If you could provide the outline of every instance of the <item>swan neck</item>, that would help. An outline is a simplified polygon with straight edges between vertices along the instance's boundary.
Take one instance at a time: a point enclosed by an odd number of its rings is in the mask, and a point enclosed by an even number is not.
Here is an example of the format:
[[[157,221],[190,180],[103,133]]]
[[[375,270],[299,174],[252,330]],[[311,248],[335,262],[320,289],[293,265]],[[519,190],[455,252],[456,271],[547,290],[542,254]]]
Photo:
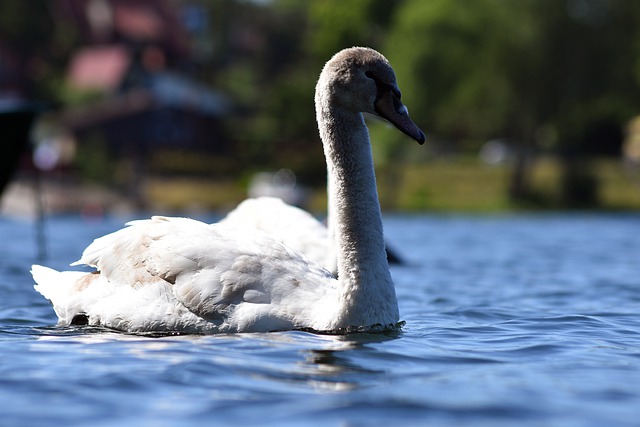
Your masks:
[[[376,180],[368,132],[361,114],[352,118],[351,124],[333,130],[324,150],[328,160],[329,225],[335,240],[339,276],[354,266],[361,268],[371,259],[372,252],[376,254],[384,249],[383,229],[376,185]],[[350,128],[348,135],[343,133],[344,128]],[[342,124],[347,121],[343,117]]]
[[[369,135],[362,114],[328,107],[318,111],[318,121],[327,161],[328,175],[329,234],[334,236],[334,249],[336,253],[338,278],[341,286],[342,323],[346,325],[363,325],[371,318],[381,319],[380,313],[386,313],[381,320],[391,323],[397,322],[398,314],[396,297],[387,262],[382,222]]]

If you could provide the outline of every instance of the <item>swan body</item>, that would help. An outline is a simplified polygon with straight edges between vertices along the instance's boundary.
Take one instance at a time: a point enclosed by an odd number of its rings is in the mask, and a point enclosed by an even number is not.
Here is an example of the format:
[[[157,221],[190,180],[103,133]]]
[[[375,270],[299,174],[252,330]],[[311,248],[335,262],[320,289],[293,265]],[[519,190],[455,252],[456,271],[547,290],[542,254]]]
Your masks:
[[[52,301],[61,325],[70,325],[79,313],[88,316],[88,324],[105,326],[126,331],[230,332],[260,330],[287,330],[303,324],[312,329],[331,330],[332,307],[328,303],[334,298],[337,289],[330,273],[262,233],[244,230],[182,218],[153,217],[148,220],[133,221],[125,228],[95,240],[84,252],[81,259],[75,263],[94,266],[100,273],[59,272],[45,267],[34,266],[32,270],[39,292]]]
[[[99,325],[129,332],[181,332],[192,333],[247,332],[304,329],[329,332],[357,328],[395,327],[399,319],[397,301],[385,254],[382,225],[368,132],[361,113],[366,112],[379,115],[419,142],[424,142],[425,136],[412,121],[402,103],[392,68],[381,54],[368,48],[351,48],[339,52],[325,65],[316,87],[316,113],[328,169],[328,194],[332,201],[329,234],[334,236],[338,275],[337,279],[325,268],[264,233],[235,227],[230,224],[206,224],[192,219],[157,217],[128,223],[125,228],[97,239],[86,248],[80,260],[71,265],[85,264],[97,268],[93,273],[66,271],[60,272],[41,266],[32,266],[36,290],[51,301],[61,325],[80,324]]]

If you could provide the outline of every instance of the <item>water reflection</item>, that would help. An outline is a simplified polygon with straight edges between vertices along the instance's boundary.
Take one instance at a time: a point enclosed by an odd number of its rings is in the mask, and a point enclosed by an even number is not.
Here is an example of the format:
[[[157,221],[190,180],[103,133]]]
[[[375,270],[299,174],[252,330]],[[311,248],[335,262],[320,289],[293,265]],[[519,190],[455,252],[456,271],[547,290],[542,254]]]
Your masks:
[[[29,334],[38,336],[30,345],[30,351],[72,355],[76,366],[91,362],[96,356],[119,360],[121,364],[132,367],[119,373],[124,376],[134,375],[135,366],[155,367],[160,372],[171,372],[172,380],[191,384],[197,377],[197,382],[206,382],[204,376],[224,373],[227,377],[231,372],[237,377],[236,386],[241,389],[243,382],[260,380],[315,391],[342,392],[354,390],[382,380],[387,371],[375,364],[365,365],[362,361],[389,358],[378,350],[378,344],[398,339],[402,333],[335,335],[319,335],[307,332],[293,331],[273,333],[238,334],[206,336],[191,335],[155,337],[126,334],[100,328],[85,327],[60,327],[30,328]]]
[[[390,341],[398,338],[399,334],[359,334],[336,336],[330,337],[333,341],[329,348],[311,349],[301,351],[305,359],[298,363],[300,379],[315,389],[340,392],[353,390],[364,386],[363,379],[368,377],[368,381],[386,374],[385,370],[366,366],[358,362],[360,352],[375,353],[376,351],[374,344]]]

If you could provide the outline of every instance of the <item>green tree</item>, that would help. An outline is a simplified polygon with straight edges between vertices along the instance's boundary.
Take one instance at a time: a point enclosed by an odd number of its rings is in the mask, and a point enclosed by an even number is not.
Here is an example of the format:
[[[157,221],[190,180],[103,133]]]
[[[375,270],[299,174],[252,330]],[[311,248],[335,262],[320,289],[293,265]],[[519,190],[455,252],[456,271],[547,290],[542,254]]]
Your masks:
[[[595,204],[597,183],[584,160],[587,154],[616,153],[606,143],[602,129],[621,127],[639,103],[638,94],[638,40],[639,2],[626,0],[478,0],[471,2],[460,0],[406,0],[396,15],[386,45],[387,54],[395,65],[401,81],[411,89],[404,92],[418,121],[427,123],[427,129],[443,138],[455,140],[471,139],[481,141],[498,136],[511,137],[520,142],[511,188],[514,199],[526,198],[532,192],[527,183],[531,163],[528,156],[535,148],[538,130],[542,128],[553,129],[558,141],[556,149],[564,159],[563,200],[568,205]]]
[[[634,78],[633,69],[637,56],[631,53],[637,50],[638,30],[637,23],[640,18],[640,8],[638,2],[626,0],[552,1],[531,2],[529,9],[538,22],[538,34],[537,47],[545,55],[535,65],[539,90],[532,94],[536,122],[552,125],[558,137],[557,151],[563,164],[563,171],[561,185],[561,203],[566,206],[594,206],[598,204],[597,179],[591,167],[590,158],[597,155],[619,155],[622,125],[630,118],[640,101],[638,81]]]
[[[512,90],[510,76],[530,39],[531,31],[526,20],[521,19],[521,3],[498,0],[478,0],[471,2],[460,0],[434,0],[427,2],[416,0],[406,0],[398,12],[385,45],[385,51],[395,66],[399,78],[409,90],[405,92],[408,104],[413,106],[414,115],[424,116],[432,132],[452,138],[487,138],[506,128],[516,95]]]

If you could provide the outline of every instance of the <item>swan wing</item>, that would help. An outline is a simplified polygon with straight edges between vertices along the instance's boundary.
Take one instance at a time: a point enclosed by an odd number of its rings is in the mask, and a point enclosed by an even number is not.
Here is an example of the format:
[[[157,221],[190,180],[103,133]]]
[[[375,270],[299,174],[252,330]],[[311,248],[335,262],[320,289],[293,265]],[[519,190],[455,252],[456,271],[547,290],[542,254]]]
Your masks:
[[[275,239],[335,273],[336,268],[335,257],[331,252],[330,243],[327,227],[315,217],[308,212],[295,206],[289,205],[279,198],[271,197],[247,198],[219,222],[223,224],[236,227],[250,228],[262,231]]]
[[[86,249],[77,264],[86,264],[95,267],[110,286],[138,289],[146,293],[149,286],[164,290],[167,302],[176,301],[209,327],[224,331],[272,330],[302,327],[321,327],[318,323],[330,309],[325,301],[328,294],[336,291],[330,273],[265,234],[216,224],[211,225],[185,218],[154,217],[148,220],[135,221],[119,231],[97,239]],[[174,324],[173,328],[184,328]]]

